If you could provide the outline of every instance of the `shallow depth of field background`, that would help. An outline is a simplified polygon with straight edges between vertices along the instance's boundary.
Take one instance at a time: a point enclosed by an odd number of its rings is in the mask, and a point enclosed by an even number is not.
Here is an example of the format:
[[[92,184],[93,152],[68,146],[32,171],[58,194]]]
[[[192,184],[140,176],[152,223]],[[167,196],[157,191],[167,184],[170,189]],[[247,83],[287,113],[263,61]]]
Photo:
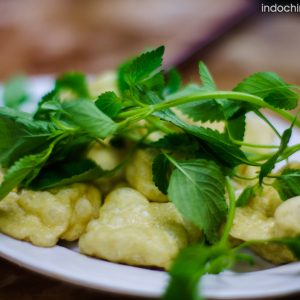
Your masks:
[[[149,48],[163,44],[167,45],[165,64],[170,65],[179,64],[186,80],[197,77],[197,59],[203,59],[212,70],[221,88],[229,88],[245,76],[255,71],[266,70],[278,72],[289,81],[299,84],[300,17],[295,14],[261,14],[259,11],[252,13],[255,0],[96,0],[53,0],[49,1],[33,0],[0,0],[0,80],[4,80],[16,73],[23,73],[32,75],[45,74],[55,74],[69,70],[79,70],[93,74],[116,67],[123,59]],[[226,34],[216,39],[227,27],[231,26],[237,23],[233,30],[229,30]],[[187,57],[193,52],[199,53],[187,61]]]

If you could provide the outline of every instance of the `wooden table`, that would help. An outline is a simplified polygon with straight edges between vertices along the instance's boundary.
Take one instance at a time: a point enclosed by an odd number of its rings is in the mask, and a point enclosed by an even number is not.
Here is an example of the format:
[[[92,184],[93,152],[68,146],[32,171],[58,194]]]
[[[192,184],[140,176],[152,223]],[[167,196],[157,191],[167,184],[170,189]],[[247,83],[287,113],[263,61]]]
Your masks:
[[[5,79],[17,72],[24,72],[31,75],[57,73],[70,69],[80,69],[90,73],[95,73],[115,67],[122,59],[148,45],[164,43],[164,38],[173,49],[167,49],[168,62],[176,62],[179,56],[171,56],[172,50],[178,54],[189,43],[193,46],[200,36],[229,14],[233,7],[241,5],[242,0],[210,1],[188,0],[183,6],[183,1],[153,1],[151,6],[146,0],[143,8],[139,7],[140,11],[137,15],[129,11],[137,4],[133,1],[115,1],[78,1],[74,2],[53,0],[51,2],[31,0],[17,1],[0,0],[1,17],[0,22],[0,79]],[[289,83],[300,84],[300,62],[299,58],[300,42],[299,36],[300,28],[299,16],[293,15],[259,15],[250,19],[239,27],[204,49],[180,66],[186,81],[198,79],[197,70],[197,60],[203,59],[210,68],[220,88],[232,88],[239,80],[254,72],[264,70],[279,72]],[[113,296],[66,284],[27,271],[0,259],[0,300],[16,299],[20,300],[39,299],[45,300],[68,299],[121,299],[117,296]],[[128,9],[127,19],[122,19],[122,13]],[[279,299],[299,299],[300,295],[293,297],[287,297]],[[140,22],[141,26],[137,27],[135,22]],[[177,32],[180,39],[174,38]]]

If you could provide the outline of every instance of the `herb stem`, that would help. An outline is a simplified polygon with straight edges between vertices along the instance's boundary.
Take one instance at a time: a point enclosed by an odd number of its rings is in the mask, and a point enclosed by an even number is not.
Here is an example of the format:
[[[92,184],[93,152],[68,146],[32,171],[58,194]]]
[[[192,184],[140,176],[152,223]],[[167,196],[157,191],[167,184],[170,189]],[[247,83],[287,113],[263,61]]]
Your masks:
[[[226,177],[225,179],[225,183],[228,194],[229,200],[229,210],[227,219],[222,236],[220,240],[220,245],[225,246],[228,242],[228,238],[232,227],[235,214],[236,205],[236,201],[235,197],[234,190],[229,177]]]
[[[147,120],[149,123],[161,131],[167,134],[173,134],[174,132],[175,131],[166,126],[158,119],[154,117],[148,117]]]
[[[278,131],[268,119],[258,110],[256,110],[255,113],[259,118],[268,124],[271,129],[272,129],[279,139],[281,139],[281,136],[279,132]]]
[[[232,138],[230,138],[232,142],[236,144],[244,147],[255,148],[264,148],[269,149],[277,148],[281,147],[277,145],[272,145],[256,144],[247,143],[240,141],[236,140],[231,137]]]
[[[245,93],[230,91],[216,91],[212,92],[208,92],[196,93],[193,95],[188,96],[179,98],[174,98],[174,96],[169,97],[166,101],[148,106],[127,111],[119,114],[119,117],[125,118],[139,114],[143,115],[145,113],[154,112],[166,109],[184,104],[198,101],[202,100],[215,99],[222,99],[226,98],[232,100],[247,102],[258,106],[262,108],[266,108],[274,112],[279,115],[283,118],[291,122],[295,120],[295,124],[300,128],[300,119],[295,119],[294,115],[286,111],[274,107],[265,102],[262,98],[257,96]]]

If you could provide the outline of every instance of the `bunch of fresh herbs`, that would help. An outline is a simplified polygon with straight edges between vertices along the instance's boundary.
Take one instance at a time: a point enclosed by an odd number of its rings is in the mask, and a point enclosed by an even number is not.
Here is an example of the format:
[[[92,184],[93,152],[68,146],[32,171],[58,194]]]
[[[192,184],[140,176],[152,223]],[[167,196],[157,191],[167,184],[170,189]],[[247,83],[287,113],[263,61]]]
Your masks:
[[[162,66],[164,47],[160,47],[130,60],[121,65],[118,70],[118,93],[110,91],[93,98],[89,92],[86,77],[79,73],[67,73],[58,78],[53,89],[41,99],[33,115],[18,110],[19,105],[26,100],[24,81],[19,78],[6,86],[6,107],[0,107],[0,163],[5,172],[4,179],[0,187],[1,200],[15,187],[43,190],[76,182],[89,181],[104,176],[110,176],[126,163],[110,171],[104,171],[92,161],[85,158],[84,153],[92,142],[101,142],[107,138],[114,140],[129,140],[139,146],[156,148],[158,154],[153,163],[153,182],[175,205],[181,214],[204,232],[204,239],[198,244],[190,246],[182,251],[175,260],[170,270],[171,279],[163,299],[200,299],[198,284],[201,277],[208,273],[216,274],[231,267],[239,260],[251,261],[250,257],[239,252],[240,248],[256,243],[278,243],[287,245],[300,259],[300,238],[288,238],[269,241],[250,241],[236,247],[230,245],[229,234],[233,221],[236,206],[244,206],[268,177],[276,178],[273,185],[279,192],[283,200],[300,194],[300,169],[287,169],[281,174],[271,173],[278,162],[286,159],[300,149],[300,144],[289,146],[289,141],[294,127],[300,127],[300,120],[288,111],[297,107],[298,99],[297,86],[289,85],[275,73],[267,72],[256,73],[243,80],[231,91],[219,91],[205,63],[199,63],[200,84],[182,85],[180,76],[176,70],[163,71]],[[243,142],[248,112],[253,112],[271,127],[280,140],[278,145],[257,145]],[[255,184],[248,185],[237,200],[231,182],[237,175],[237,167],[241,165],[257,166],[260,170]],[[189,123],[179,116],[177,111],[195,121],[208,122],[221,121],[225,124],[224,133]],[[266,108],[289,122],[290,126],[281,135],[264,112]],[[146,136],[154,131],[164,132],[164,137],[154,142],[147,141]],[[254,155],[256,148],[270,148],[270,152],[260,156]],[[72,95],[71,101],[63,101],[62,93],[67,92]],[[145,136],[134,134],[135,130],[141,127],[147,132]],[[226,193],[229,200],[229,208],[226,201]]]

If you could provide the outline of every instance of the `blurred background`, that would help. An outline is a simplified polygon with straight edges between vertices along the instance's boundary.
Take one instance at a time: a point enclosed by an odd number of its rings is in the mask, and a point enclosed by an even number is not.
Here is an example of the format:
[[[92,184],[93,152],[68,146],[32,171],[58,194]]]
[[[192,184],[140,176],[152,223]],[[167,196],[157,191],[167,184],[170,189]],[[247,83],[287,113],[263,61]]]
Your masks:
[[[23,73],[32,75],[47,74],[55,74],[69,70],[76,70],[94,74],[114,68],[124,59],[151,47],[163,44],[167,46],[165,64],[179,66],[186,80],[197,77],[197,60],[202,59],[207,63],[222,88],[229,88],[248,74],[260,70],[277,71],[290,82],[299,83],[299,63],[298,55],[300,47],[299,33],[300,29],[300,18],[295,14],[263,14],[259,12],[261,6],[254,0],[94,0],[53,0],[49,1],[31,0],[0,0],[0,67],[0,80],[5,80],[15,73]]]
[[[257,71],[276,71],[290,83],[300,84],[300,62],[299,58],[300,46],[300,15],[290,13],[266,14],[260,13],[260,4],[253,0],[91,0],[0,0],[0,81],[6,80],[15,74],[40,75],[54,75],[64,71],[75,70],[95,74],[115,68],[123,60],[148,48],[157,46],[162,44],[166,45],[166,66],[176,65],[180,70],[186,81],[197,79],[197,60],[204,60],[211,70],[220,88],[229,89],[246,76]],[[116,299],[103,294],[88,291],[82,288],[77,288],[32,274],[8,263],[0,260],[0,299],[70,299]]]

